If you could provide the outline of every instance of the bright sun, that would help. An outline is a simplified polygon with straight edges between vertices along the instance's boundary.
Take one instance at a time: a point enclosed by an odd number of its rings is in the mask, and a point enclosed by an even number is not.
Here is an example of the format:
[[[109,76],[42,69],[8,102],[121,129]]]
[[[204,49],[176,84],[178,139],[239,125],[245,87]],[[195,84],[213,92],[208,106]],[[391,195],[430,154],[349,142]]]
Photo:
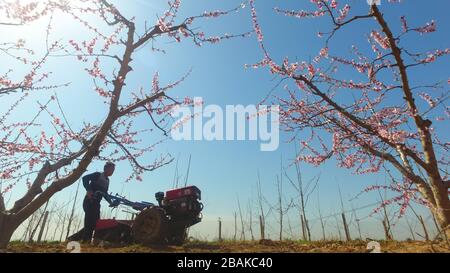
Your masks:
[[[36,38],[41,38],[46,36],[47,32],[54,34],[69,34],[76,35],[77,33],[73,31],[74,21],[68,16],[60,10],[61,7],[69,4],[73,4],[76,0],[69,1],[65,0],[0,0],[0,34],[4,37],[25,39],[27,42]],[[52,5],[58,5],[59,9],[52,8]],[[16,26],[13,28],[10,26]]]

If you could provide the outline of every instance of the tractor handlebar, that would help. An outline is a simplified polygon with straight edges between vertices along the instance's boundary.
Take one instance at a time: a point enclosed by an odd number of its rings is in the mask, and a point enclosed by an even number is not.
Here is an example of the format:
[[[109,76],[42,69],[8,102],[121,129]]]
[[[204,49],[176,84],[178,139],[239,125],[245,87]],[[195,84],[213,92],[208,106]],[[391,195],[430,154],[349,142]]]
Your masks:
[[[102,196],[109,203],[111,208],[116,208],[120,205],[124,205],[130,207],[135,210],[140,211],[141,211],[148,207],[153,206],[154,206],[154,204],[147,202],[134,202],[127,199],[117,194],[113,195],[109,194],[99,191],[98,191],[94,194],[97,196]]]

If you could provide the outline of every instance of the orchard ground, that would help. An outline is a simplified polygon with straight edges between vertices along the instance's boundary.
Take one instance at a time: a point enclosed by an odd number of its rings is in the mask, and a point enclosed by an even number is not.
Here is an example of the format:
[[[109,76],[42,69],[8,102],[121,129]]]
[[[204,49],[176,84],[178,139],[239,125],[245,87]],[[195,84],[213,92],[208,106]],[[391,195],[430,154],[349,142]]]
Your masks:
[[[366,249],[370,240],[365,241],[359,240],[349,242],[335,241],[319,241],[315,242],[285,241],[281,242],[268,240],[254,241],[248,241],[244,242],[240,241],[206,242],[193,240],[182,246],[157,246],[145,247],[140,245],[118,246],[81,245],[81,252],[84,253],[368,253],[374,251]],[[379,241],[381,253],[450,253],[450,247],[444,242],[406,241]],[[67,248],[67,243],[54,242],[54,243],[29,244],[21,242],[12,242],[8,248],[8,252],[13,253],[66,253],[70,252]]]

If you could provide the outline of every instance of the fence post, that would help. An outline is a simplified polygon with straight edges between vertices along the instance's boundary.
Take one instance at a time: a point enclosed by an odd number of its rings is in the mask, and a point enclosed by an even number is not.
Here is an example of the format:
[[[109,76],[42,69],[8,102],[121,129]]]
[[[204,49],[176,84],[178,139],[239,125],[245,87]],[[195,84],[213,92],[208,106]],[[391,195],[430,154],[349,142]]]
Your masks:
[[[37,242],[40,243],[42,238],[42,237],[46,224],[49,212],[47,211],[46,211],[44,216],[40,231],[38,237]]]
[[[260,224],[260,232],[261,240],[264,240],[265,238],[265,230],[263,218],[260,214],[259,218]]]
[[[222,222],[220,217],[218,222],[219,226],[219,240],[221,243],[222,239]]]
[[[346,213],[342,213],[342,217],[344,228],[345,233],[347,241],[351,241],[350,233],[349,230],[346,219],[345,214]]]

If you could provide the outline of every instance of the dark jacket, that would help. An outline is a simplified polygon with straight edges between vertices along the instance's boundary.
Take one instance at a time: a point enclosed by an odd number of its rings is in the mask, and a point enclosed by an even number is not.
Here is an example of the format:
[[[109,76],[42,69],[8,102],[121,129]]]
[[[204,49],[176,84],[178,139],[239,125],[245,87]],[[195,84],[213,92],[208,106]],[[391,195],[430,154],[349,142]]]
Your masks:
[[[94,194],[98,191],[99,191],[106,194],[108,193],[109,185],[109,178],[105,176],[101,173],[100,172],[96,172],[91,174],[87,175],[82,178],[83,184],[84,188],[85,187],[86,191],[90,191],[94,193]],[[103,198],[103,197],[94,195],[94,198],[99,201]]]

